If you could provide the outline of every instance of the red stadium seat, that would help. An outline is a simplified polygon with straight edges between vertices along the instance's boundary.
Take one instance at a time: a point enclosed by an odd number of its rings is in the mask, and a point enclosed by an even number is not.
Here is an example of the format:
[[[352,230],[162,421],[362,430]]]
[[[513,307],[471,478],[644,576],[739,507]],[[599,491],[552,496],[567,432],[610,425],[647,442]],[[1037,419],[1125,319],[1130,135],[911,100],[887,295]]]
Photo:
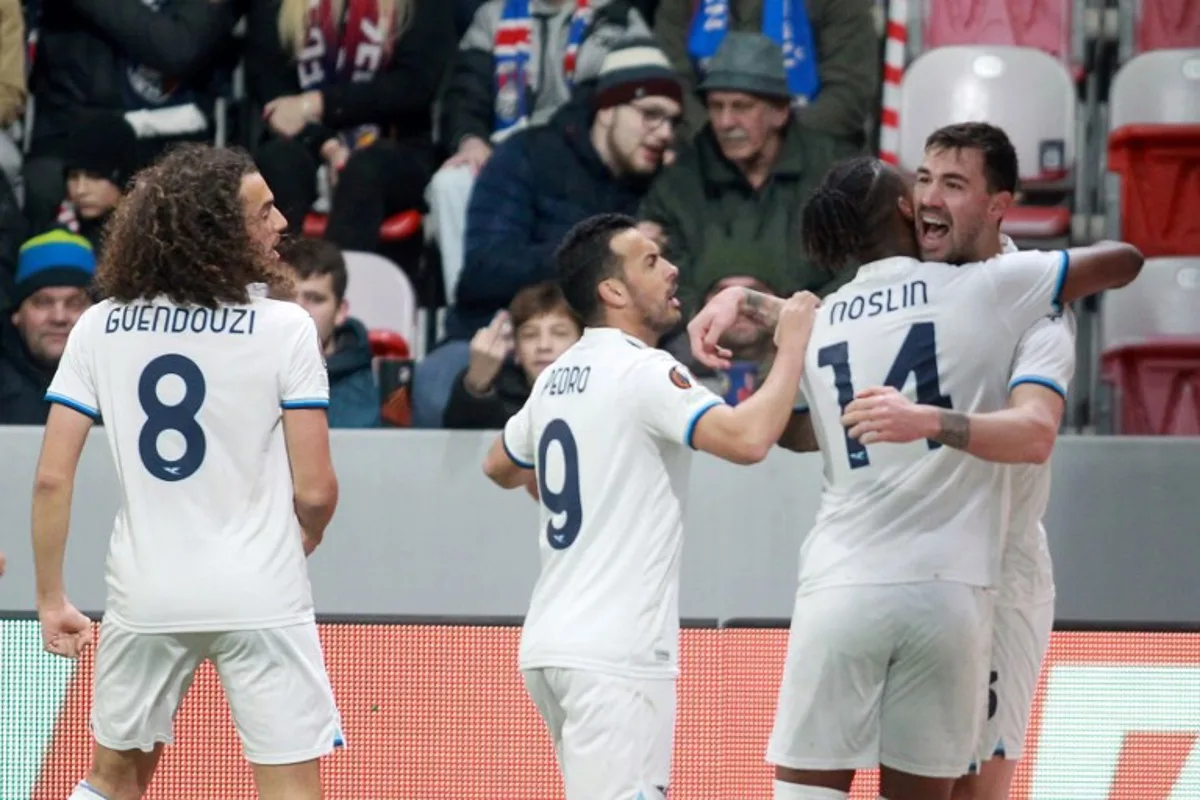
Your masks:
[[[1200,338],[1186,339],[1163,339],[1121,346],[1106,351],[1101,358],[1102,379],[1113,387],[1115,400],[1114,407],[1115,433],[1125,435],[1166,435],[1189,436],[1200,435]]]
[[[924,0],[923,5],[922,50],[954,45],[1003,45],[1033,48],[1047,53],[1066,64],[1076,64],[1079,58],[1073,53],[1072,32],[1073,0]]]
[[[368,332],[368,337],[373,356],[383,358],[395,358],[406,359],[410,357],[410,347],[406,338],[398,332],[382,329],[373,329]]]
[[[385,219],[379,230],[380,240],[386,243],[393,243],[409,239],[421,231],[422,221],[422,214],[416,210],[406,210],[393,215]],[[304,220],[303,231],[306,236],[313,238],[320,238],[324,236],[327,223],[327,215],[316,212],[310,212]]]
[[[1200,48],[1200,0],[1134,0],[1132,4],[1134,17],[1133,44],[1135,53],[1164,49]]]
[[[1151,124],[1124,126],[1113,131],[1109,140],[1108,169],[1120,177],[1120,238],[1138,246],[1147,257],[1200,254],[1200,125]]]
[[[1065,206],[1014,206],[1006,214],[1002,224],[1002,231],[1018,241],[1059,239],[1070,234],[1072,219],[1071,210]]]

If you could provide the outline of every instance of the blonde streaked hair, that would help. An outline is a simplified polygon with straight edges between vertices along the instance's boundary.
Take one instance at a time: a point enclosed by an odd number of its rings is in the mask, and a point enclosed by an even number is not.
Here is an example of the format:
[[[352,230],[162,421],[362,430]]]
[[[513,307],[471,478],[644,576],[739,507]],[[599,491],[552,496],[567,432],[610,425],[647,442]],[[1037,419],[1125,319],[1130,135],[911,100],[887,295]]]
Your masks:
[[[297,58],[305,46],[310,23],[310,7],[312,0],[282,0],[278,21],[280,40],[286,50]],[[392,44],[405,31],[414,11],[414,5],[417,0],[376,0],[378,7],[378,17],[384,32],[383,39],[385,50],[390,50]],[[347,0],[331,0],[334,18],[340,18]]]

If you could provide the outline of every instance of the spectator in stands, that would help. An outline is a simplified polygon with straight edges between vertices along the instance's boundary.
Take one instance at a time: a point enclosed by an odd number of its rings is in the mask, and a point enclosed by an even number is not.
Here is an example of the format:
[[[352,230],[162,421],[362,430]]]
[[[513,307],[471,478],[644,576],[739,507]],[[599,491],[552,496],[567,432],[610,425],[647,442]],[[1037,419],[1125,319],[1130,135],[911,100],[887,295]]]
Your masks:
[[[440,251],[447,296],[452,298],[463,262],[467,207],[475,177],[491,156],[494,146],[522,127],[544,123],[570,98],[574,85],[595,78],[608,51],[625,35],[649,36],[649,28],[627,0],[486,0],[477,10],[471,25],[461,40],[440,103],[440,140],[451,155],[434,176],[427,193]]]
[[[229,44],[237,13],[232,0],[173,0],[159,3],[142,0],[41,0],[36,57],[30,78],[30,89],[37,102],[30,155],[25,164],[25,209],[33,231],[43,231],[53,225],[64,193],[63,147],[69,132],[80,123],[79,112],[102,110],[122,112],[138,136],[137,166],[148,163],[170,143],[185,140],[209,141],[214,137],[213,108],[229,79],[218,63]]]
[[[685,114],[690,133],[700,130],[708,120],[707,110],[694,91],[726,35],[732,30],[760,32],[782,47],[791,58],[785,58],[787,83],[797,121],[804,126],[844,140],[857,149],[865,144],[870,122],[877,103],[881,56],[872,0],[662,0],[654,29],[664,51],[685,80]]]
[[[32,238],[21,247],[10,315],[0,321],[0,424],[44,425],[50,408],[44,397],[66,344],[67,337],[80,316],[93,303],[88,293],[95,269],[94,253],[87,239],[58,229]]]
[[[671,150],[674,126],[681,112],[681,87],[664,56],[648,36],[625,42],[606,57],[596,83],[587,85],[546,124],[521,131],[502,143],[482,170],[472,194],[466,236],[466,260],[453,307],[446,316],[446,342],[417,365],[413,393],[414,426],[438,427],[455,378],[467,364],[469,339],[511,301],[522,288],[554,277],[553,252],[571,226],[593,214],[614,211],[633,214]]]
[[[790,110],[791,96],[782,52],[778,45],[759,33],[729,32],[716,53],[700,89],[704,92],[710,120],[676,162],[656,180],[641,208],[644,232],[658,240],[666,255],[680,270],[680,297],[686,308],[694,309],[702,291],[721,278],[739,274],[755,278],[788,295],[797,291],[829,291],[852,274],[851,270],[831,283],[828,275],[806,262],[799,223],[803,204],[835,161],[855,154],[856,149],[831,136],[800,127]]]
[[[380,226],[389,214],[423,205],[423,191],[437,164],[432,135],[432,105],[454,46],[453,3],[435,0],[263,0],[251,4],[247,25],[246,77],[251,98],[262,107],[269,138],[257,149],[256,160],[293,232],[299,232],[318,195],[318,168],[324,166],[333,191],[325,237],[344,250],[377,251]]]
[[[371,428],[380,425],[380,394],[372,368],[372,355],[366,328],[362,322],[349,316],[349,305],[345,298],[348,278],[344,257],[337,246],[325,240],[297,238],[282,242],[277,249],[281,258],[294,272],[294,300],[305,308],[314,319],[325,358],[329,377],[330,398],[328,416],[330,428]]]
[[[520,409],[528,397],[533,384],[541,372],[581,337],[583,327],[570,310],[557,283],[549,281],[521,289],[508,310],[498,312],[490,325],[479,330],[471,340],[469,364],[456,379],[444,416],[444,427],[458,429],[502,429],[510,416]]]
[[[22,195],[21,171],[22,165],[22,154],[18,142],[14,140],[12,126],[23,117],[27,95],[26,62],[26,33],[23,11],[20,0],[0,0],[0,130],[0,171],[19,202]]]
[[[136,167],[136,133],[123,116],[112,112],[97,112],[82,118],[86,121],[69,132],[63,148],[63,162],[66,173],[66,196],[60,207],[57,224],[88,239],[97,255],[101,252],[101,232],[119,202]]]

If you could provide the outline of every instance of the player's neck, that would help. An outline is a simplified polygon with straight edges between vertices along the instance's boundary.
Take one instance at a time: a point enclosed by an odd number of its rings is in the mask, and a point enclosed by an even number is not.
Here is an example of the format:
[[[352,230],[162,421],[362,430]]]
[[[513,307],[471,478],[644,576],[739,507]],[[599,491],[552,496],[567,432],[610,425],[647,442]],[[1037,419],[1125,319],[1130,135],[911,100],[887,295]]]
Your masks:
[[[661,337],[660,333],[641,322],[624,319],[610,312],[602,322],[592,327],[611,328],[616,329],[633,338],[637,339],[651,347],[655,347]]]

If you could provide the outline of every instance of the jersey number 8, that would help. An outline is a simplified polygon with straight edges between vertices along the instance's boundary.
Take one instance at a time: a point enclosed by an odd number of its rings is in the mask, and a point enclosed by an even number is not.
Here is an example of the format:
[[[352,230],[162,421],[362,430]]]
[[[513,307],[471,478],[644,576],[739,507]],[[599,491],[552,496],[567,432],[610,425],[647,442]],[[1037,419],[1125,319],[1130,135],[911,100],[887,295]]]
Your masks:
[[[196,418],[206,396],[206,382],[200,369],[194,361],[180,354],[166,354],[153,359],[144,369],[138,382],[138,398],[146,419],[138,439],[139,454],[144,465],[150,474],[159,479],[170,482],[182,480],[194,474],[202,465],[206,452],[206,440],[204,432]],[[182,380],[184,387],[183,396],[176,405],[166,405],[158,397],[158,387],[161,379],[172,374]],[[159,446],[159,436],[166,431],[174,431],[182,436],[184,443],[183,451],[176,460],[169,460],[162,455]]]
[[[901,392],[910,374],[915,378],[917,403],[952,409],[951,397],[941,394],[937,357],[935,327],[933,322],[919,322],[911,326],[883,383]],[[856,394],[851,373],[848,342],[844,341],[821,348],[818,352],[818,367],[832,367],[839,405],[843,413]],[[850,437],[847,429],[845,439],[850,469],[856,469],[869,466],[870,462],[866,447],[859,441]],[[930,451],[940,447],[939,442],[927,441]]]
[[[554,419],[546,426],[539,441],[537,477],[540,501],[552,515],[546,526],[547,541],[553,549],[564,550],[572,545],[580,532],[582,516],[579,476],[579,456],[576,441],[567,423],[561,419]],[[551,490],[546,481],[546,465],[550,445],[558,441],[563,457],[563,477],[561,489],[557,491]],[[563,515],[561,525],[556,526],[554,516]]]

